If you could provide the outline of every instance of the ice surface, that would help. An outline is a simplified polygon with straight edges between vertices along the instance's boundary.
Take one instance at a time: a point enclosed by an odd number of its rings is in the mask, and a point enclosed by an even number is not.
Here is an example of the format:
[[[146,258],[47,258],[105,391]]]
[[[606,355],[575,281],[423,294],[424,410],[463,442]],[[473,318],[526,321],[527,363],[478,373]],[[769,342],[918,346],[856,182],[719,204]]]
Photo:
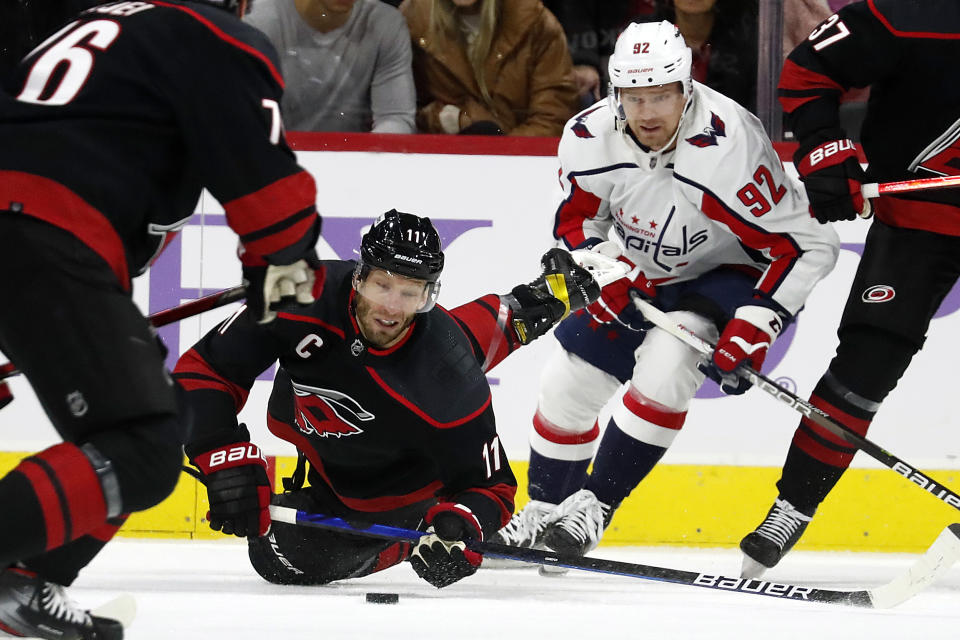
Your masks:
[[[629,638],[678,638],[802,640],[913,638],[941,639],[960,638],[960,565],[935,584],[893,610],[865,610],[834,605],[779,601],[772,598],[572,570],[562,577],[541,577],[535,569],[483,569],[472,577],[439,591],[419,580],[407,563],[372,576],[319,587],[280,587],[266,583],[250,569],[243,542],[153,541],[119,539],[110,544],[70,589],[71,597],[90,608],[122,592],[136,596],[139,614],[126,636],[132,640],[167,638],[209,640],[325,639],[457,640],[463,638],[499,640],[621,640]],[[794,552],[765,577],[773,580],[834,589],[865,589],[883,584],[911,565],[916,556],[900,554]],[[601,547],[593,555],[617,560],[736,576],[741,562],[738,551],[724,550]],[[399,604],[372,604],[365,601],[366,592],[399,592]]]

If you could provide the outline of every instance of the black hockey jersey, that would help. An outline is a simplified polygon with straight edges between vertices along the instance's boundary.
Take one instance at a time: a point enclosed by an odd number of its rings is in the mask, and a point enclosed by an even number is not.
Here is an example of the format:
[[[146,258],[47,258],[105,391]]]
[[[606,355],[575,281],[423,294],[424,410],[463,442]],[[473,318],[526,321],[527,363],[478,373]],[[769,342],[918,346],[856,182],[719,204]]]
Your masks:
[[[513,511],[516,482],[496,431],[490,389],[484,373],[519,346],[511,330],[497,320],[502,311],[500,298],[492,294],[448,311],[439,306],[418,316],[400,343],[384,350],[369,347],[359,332],[352,310],[354,262],[325,261],[317,273],[316,302],[309,307],[280,312],[272,324],[259,326],[243,309],[213,330],[180,358],[173,375],[189,392],[197,431],[190,439],[196,443],[237,428],[236,418],[256,377],[278,359],[280,364],[268,406],[267,425],[273,434],[294,444],[310,460],[310,484],[325,483],[347,508],[363,512],[383,512],[423,505],[423,512],[438,500],[464,504],[476,515],[486,537],[505,525]]]
[[[160,0],[116,2],[92,8],[54,34],[26,57],[15,72],[10,95],[0,94],[0,212],[31,215],[74,233],[109,263],[121,283],[128,287],[130,276],[143,271],[192,214],[203,187],[225,206],[228,224],[240,236],[245,262],[291,263],[312,247],[319,229],[313,178],[299,167],[283,136],[279,108],[283,84],[275,52],[263,34],[225,11],[199,3]]]
[[[882,182],[960,174],[960,84],[952,64],[960,57],[960,4],[954,0],[871,0],[849,4],[819,25],[787,58],[780,81],[779,97],[796,137],[802,141],[819,131],[839,128],[838,106],[841,93],[851,87],[872,87],[860,138],[869,163],[867,174],[871,181]],[[895,226],[923,229],[960,236],[960,189],[939,189],[883,196],[873,202],[877,218]]]

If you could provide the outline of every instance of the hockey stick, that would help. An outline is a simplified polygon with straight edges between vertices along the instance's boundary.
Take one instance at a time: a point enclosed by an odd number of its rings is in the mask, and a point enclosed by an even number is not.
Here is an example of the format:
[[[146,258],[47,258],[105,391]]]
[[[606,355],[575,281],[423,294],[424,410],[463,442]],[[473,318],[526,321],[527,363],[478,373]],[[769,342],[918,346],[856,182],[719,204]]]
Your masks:
[[[486,556],[538,564],[543,566],[560,567],[685,585],[807,602],[830,603],[872,608],[889,608],[897,605],[914,595],[948,570],[960,556],[960,524],[950,524],[910,569],[887,584],[870,590],[847,591],[818,588],[746,578],[739,578],[587,557],[557,555],[549,551],[516,547],[488,542],[468,541],[470,549]],[[336,531],[388,540],[415,542],[426,533],[419,531],[383,525],[355,526],[342,519],[274,505],[269,508],[272,519],[277,522]]]
[[[843,439],[906,478],[927,493],[960,510],[960,496],[906,462],[850,429],[810,403],[748,366],[742,364],[735,372],[746,378],[758,388],[797,411],[834,435]],[[648,321],[684,342],[702,354],[711,355],[716,347],[681,325],[676,324],[663,311],[638,296],[633,301]]]
[[[152,326],[159,328],[198,314],[208,311],[245,298],[245,287],[237,286],[232,288],[214,293],[153,314],[147,317]],[[20,373],[11,363],[0,364],[0,381]],[[3,401],[4,397],[3,392],[4,383],[0,382],[0,409],[4,405]]]
[[[946,176],[924,179],[917,179],[884,183],[867,183],[861,185],[861,193],[864,198],[875,198],[882,194],[907,192],[919,190],[946,188],[960,186],[960,176]]]

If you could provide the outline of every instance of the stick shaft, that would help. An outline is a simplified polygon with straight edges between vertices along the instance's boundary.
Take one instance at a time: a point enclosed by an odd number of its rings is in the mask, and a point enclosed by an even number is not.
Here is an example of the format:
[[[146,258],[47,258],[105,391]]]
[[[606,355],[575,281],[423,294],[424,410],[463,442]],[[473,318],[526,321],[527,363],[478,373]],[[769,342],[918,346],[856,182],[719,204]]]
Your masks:
[[[960,496],[923,473],[917,468],[853,431],[818,408],[746,365],[741,365],[737,372],[744,376],[758,388],[805,416],[834,435],[840,437],[909,480],[913,484],[942,501],[960,510]],[[646,319],[705,355],[713,354],[715,346],[675,322],[661,310],[643,299],[637,298],[633,301]]]
[[[470,541],[467,546],[482,555],[549,566],[560,567],[726,591],[773,597],[780,599],[874,607],[870,591],[842,591],[809,587],[751,579],[736,578],[654,566],[594,558],[558,555],[548,551],[515,547],[487,542]],[[339,518],[274,505],[269,508],[274,521],[389,540],[415,542],[425,534],[420,531],[381,525],[355,526]]]
[[[151,325],[158,328],[225,305],[243,299],[245,295],[245,289],[242,285],[214,293],[182,304],[175,307],[157,312],[147,317]],[[20,373],[11,363],[0,364],[0,381]]]
[[[960,176],[944,176],[939,177],[883,183],[866,183],[861,186],[861,192],[864,198],[875,198],[882,194],[907,192],[920,190],[946,188],[960,186]]]

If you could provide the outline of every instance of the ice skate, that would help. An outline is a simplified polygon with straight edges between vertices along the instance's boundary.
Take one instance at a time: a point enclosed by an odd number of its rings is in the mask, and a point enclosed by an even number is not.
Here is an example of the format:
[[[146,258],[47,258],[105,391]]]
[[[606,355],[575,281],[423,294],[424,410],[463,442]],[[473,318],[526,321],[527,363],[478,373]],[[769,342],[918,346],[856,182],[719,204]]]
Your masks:
[[[118,620],[92,615],[89,611],[79,608],[67,595],[63,586],[45,581],[34,573],[23,569],[11,567],[0,573],[0,637],[26,637],[56,640],[122,640],[124,633],[123,624]]]
[[[557,519],[546,527],[543,536],[543,542],[547,548],[559,554],[582,556],[596,547],[613,514],[611,506],[600,502],[591,491],[583,489],[566,498],[557,508]]]
[[[553,520],[553,515],[557,505],[532,499],[522,510],[514,514],[509,522],[491,538],[490,542],[523,548],[545,549],[542,540],[543,531],[547,524]],[[532,567],[536,565],[519,561],[499,558],[485,557],[482,566],[486,568],[507,568]]]
[[[786,500],[777,499],[762,523],[756,529],[741,540],[740,547],[744,554],[741,576],[747,578],[760,578],[766,570],[775,566],[800,538],[812,518],[798,511]]]

